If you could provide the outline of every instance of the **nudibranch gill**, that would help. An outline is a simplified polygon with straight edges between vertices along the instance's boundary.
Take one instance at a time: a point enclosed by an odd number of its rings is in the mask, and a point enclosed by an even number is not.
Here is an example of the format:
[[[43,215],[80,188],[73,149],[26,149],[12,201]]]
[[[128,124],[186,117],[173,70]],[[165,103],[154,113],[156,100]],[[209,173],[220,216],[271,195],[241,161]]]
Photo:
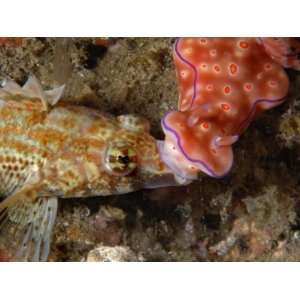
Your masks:
[[[237,141],[239,137],[258,113],[265,110],[270,109],[282,103],[288,91],[289,81],[286,73],[282,66],[273,60],[267,52],[262,44],[258,42],[256,38],[181,38],[176,40],[174,48],[174,57],[179,93],[179,111],[173,111],[166,114],[162,120],[162,126],[166,136],[165,143],[160,149],[164,160],[172,170],[183,178],[195,179],[200,171],[217,178],[222,177],[228,173],[231,168],[233,160],[232,144]]]

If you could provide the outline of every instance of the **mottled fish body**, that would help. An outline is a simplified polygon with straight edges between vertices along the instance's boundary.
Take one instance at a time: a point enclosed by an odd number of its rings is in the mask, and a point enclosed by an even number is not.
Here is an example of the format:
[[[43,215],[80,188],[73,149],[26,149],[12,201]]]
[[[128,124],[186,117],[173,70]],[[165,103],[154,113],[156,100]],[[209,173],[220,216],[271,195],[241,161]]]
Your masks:
[[[156,141],[149,133],[149,124],[144,119],[131,115],[124,115],[115,118],[86,107],[70,105],[62,102],[56,103],[62,94],[63,88],[59,88],[49,91],[43,91],[35,77],[30,77],[26,84],[21,88],[16,83],[8,81],[0,91],[0,195],[5,198],[0,204],[0,242],[4,235],[10,234],[15,243],[15,253],[11,259],[18,260],[46,260],[49,252],[49,243],[57,209],[57,198],[101,196],[126,193],[146,187],[172,184],[172,176],[160,159]]]

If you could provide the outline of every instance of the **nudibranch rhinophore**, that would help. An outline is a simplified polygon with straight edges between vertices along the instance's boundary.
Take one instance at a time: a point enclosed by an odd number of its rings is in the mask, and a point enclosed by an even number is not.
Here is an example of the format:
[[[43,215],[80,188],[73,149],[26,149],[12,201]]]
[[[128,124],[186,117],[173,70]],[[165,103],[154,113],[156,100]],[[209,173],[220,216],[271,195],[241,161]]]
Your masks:
[[[288,91],[289,81],[286,73],[282,66],[272,59],[261,42],[254,38],[181,38],[176,40],[174,51],[174,56],[179,92],[179,111],[173,111],[166,114],[162,120],[162,126],[166,137],[165,142],[161,150],[161,154],[164,160],[174,172],[184,178],[195,179],[200,171],[217,178],[225,176],[231,168],[233,160],[232,144],[237,141],[242,132],[247,128],[253,118],[260,112],[274,107],[282,103]]]

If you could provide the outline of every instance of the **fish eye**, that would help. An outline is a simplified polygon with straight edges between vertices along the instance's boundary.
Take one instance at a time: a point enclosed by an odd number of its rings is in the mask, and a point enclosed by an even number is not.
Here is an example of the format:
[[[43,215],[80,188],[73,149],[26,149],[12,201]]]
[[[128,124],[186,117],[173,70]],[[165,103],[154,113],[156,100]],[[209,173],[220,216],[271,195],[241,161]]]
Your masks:
[[[108,148],[105,155],[105,166],[108,171],[112,174],[116,176],[124,176],[128,175],[134,171],[137,167],[137,154],[134,148],[131,146],[123,144],[111,144]]]

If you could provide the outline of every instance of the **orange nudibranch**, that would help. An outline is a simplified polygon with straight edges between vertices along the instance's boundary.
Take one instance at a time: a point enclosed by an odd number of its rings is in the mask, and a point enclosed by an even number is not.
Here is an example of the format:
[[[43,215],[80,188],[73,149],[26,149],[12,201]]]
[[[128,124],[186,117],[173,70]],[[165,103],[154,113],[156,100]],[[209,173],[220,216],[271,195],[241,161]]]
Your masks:
[[[165,144],[162,153],[163,158],[173,170],[183,177],[192,179],[196,177],[198,172],[202,171],[213,177],[222,177],[228,173],[231,168],[233,160],[232,144],[237,141],[239,137],[258,113],[276,106],[283,102],[288,92],[289,82],[287,75],[279,60],[274,60],[270,54],[271,48],[266,52],[265,40],[253,38],[181,38],[176,40],[174,48],[174,57],[179,94],[178,111],[168,112],[162,120],[162,126],[166,136]]]
[[[5,45],[22,46],[23,45],[25,38],[21,37],[0,37],[0,47],[1,45]]]

